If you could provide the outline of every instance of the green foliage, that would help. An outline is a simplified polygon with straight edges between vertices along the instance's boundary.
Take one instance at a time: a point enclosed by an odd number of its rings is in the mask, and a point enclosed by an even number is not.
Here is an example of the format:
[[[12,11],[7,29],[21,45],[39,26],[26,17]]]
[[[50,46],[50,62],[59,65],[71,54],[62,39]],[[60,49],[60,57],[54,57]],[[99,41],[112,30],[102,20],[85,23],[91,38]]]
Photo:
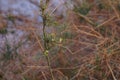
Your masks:
[[[0,80],[2,80],[3,79],[3,75],[1,73],[0,75]]]
[[[4,52],[2,53],[3,55],[3,59],[6,60],[14,59],[14,58],[18,57],[18,53],[17,50],[27,41],[23,42],[20,42],[17,44],[13,46],[10,45],[6,37],[5,47],[4,48]]]
[[[69,25],[68,25],[64,23],[63,24],[59,24],[59,26],[55,27],[57,34],[58,35],[66,29]]]
[[[120,3],[118,3],[117,6],[118,11],[120,12]]]
[[[14,23],[15,19],[16,18],[12,15],[10,13],[7,17],[7,19],[13,23]]]
[[[15,32],[13,29],[10,33],[14,34]]]
[[[23,77],[22,80],[31,80],[26,77]]]
[[[6,28],[2,28],[1,30],[0,28],[0,34],[7,34],[7,32],[8,32]]]
[[[71,33],[73,32],[67,31],[62,34],[63,39],[71,39],[75,36]]]
[[[100,61],[100,58],[98,54],[97,53],[95,58],[96,62],[97,66]]]
[[[91,9],[91,4],[87,2],[83,2],[80,6],[75,6],[74,11],[78,12],[84,15],[87,15]]]
[[[107,0],[96,0],[97,7],[99,10],[103,10],[104,9],[105,10],[112,11],[112,8]]]
[[[46,14],[46,23],[47,21],[46,26],[50,27],[48,26],[58,26],[59,25],[57,21],[55,21],[53,17],[48,14]]]
[[[101,3],[98,4],[98,9],[101,10],[105,8],[105,6]]]
[[[99,32],[103,35],[105,34],[106,30],[106,26],[102,26],[99,28]]]
[[[50,49],[51,56],[52,55],[57,55],[61,48],[59,46],[55,45],[54,47]],[[56,62],[56,64],[57,64],[57,63]]]
[[[4,58],[8,60],[12,58],[13,55],[12,54],[11,48],[9,44],[6,42],[6,50],[4,54]]]

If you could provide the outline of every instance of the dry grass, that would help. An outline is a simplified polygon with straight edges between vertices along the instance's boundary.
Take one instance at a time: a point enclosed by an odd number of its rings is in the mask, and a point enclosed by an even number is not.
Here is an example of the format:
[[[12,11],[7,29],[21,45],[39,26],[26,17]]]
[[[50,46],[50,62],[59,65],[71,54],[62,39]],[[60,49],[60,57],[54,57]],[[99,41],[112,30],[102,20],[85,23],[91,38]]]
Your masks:
[[[61,25],[57,27],[49,28],[53,31],[49,32],[56,38],[56,42],[50,42],[53,44],[50,44],[51,48],[49,52],[50,61],[53,75],[54,75],[54,80],[119,80],[120,78],[120,28],[120,24],[119,11],[118,6],[119,0],[111,1],[113,0],[94,0],[96,1],[101,1],[93,4],[93,0],[89,0],[89,4],[91,2],[92,6],[89,11],[86,15],[82,14],[78,11],[69,11],[69,13],[66,22],[68,26],[64,27]],[[12,57],[12,59],[8,60],[6,60],[1,54],[0,67],[0,80],[51,80],[51,77],[45,57],[42,51],[44,51],[43,40],[39,34],[38,33],[42,31],[35,28],[33,27],[35,26],[28,26],[32,24],[38,24],[33,21],[26,20],[22,18],[24,23],[25,21],[24,27],[20,27],[20,26],[16,24],[15,28],[25,31],[25,32],[29,33],[28,41],[27,42],[29,47],[27,48],[23,45],[19,48],[18,49],[19,55],[18,53],[17,57]],[[62,21],[61,19],[60,23],[60,25]],[[18,17],[15,18],[18,19]],[[40,25],[39,22],[38,25]]]

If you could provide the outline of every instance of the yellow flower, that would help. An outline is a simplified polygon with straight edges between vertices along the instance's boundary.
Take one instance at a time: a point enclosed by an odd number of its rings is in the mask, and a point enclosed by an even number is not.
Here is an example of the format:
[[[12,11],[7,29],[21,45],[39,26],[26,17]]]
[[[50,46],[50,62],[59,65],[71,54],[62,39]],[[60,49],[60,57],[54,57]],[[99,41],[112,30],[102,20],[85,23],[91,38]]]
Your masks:
[[[59,40],[60,44],[63,40],[61,37]]]
[[[46,57],[47,56],[48,56],[49,51],[47,50],[46,49],[44,53]]]

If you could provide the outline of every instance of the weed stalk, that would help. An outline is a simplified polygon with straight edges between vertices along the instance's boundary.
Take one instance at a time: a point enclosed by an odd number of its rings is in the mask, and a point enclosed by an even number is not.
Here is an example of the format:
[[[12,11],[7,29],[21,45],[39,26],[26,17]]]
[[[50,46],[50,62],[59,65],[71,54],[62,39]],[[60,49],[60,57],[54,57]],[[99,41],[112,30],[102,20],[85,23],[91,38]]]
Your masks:
[[[46,30],[47,19],[47,15],[46,15],[45,11],[47,7],[47,5],[49,1],[50,0],[46,0],[45,3],[43,3],[41,2],[43,1],[39,2],[43,4],[40,4],[41,11],[42,13],[43,25],[43,29],[42,30],[43,34],[44,46],[44,51],[43,51],[47,61],[48,67],[49,65],[49,69],[52,79],[53,80],[54,80],[54,77],[52,71],[50,60],[49,55],[48,56],[49,52],[48,47],[49,45],[47,41],[47,34],[45,30]]]

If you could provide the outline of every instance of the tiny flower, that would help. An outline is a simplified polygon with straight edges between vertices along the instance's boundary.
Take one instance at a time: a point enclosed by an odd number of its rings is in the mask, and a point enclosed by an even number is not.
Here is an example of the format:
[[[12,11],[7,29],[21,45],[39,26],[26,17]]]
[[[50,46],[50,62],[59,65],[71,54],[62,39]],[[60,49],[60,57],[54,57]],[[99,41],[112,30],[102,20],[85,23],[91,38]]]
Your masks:
[[[60,44],[63,40],[61,37],[59,40]]]
[[[49,52],[48,50],[45,50],[44,54],[46,55],[44,56],[47,56]]]
[[[52,41],[54,41],[56,40],[52,38]]]

